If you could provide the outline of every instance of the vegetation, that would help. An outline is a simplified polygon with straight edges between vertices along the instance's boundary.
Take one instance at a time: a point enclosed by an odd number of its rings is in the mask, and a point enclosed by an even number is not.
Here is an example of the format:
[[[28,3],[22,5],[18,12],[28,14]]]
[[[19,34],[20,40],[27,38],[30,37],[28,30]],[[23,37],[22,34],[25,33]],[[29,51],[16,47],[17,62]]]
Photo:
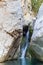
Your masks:
[[[43,2],[43,0],[31,0],[32,4],[32,8],[35,13],[36,15],[38,11],[40,6]]]

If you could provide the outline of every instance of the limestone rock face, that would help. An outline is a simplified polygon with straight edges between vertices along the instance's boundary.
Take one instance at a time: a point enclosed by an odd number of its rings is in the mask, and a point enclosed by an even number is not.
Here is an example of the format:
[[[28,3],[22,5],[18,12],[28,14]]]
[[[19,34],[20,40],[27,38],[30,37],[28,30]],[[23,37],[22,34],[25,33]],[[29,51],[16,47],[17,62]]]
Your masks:
[[[33,34],[31,40],[31,49],[34,54],[36,57],[34,58],[40,59],[38,60],[43,61],[43,4],[42,4],[39,10],[36,21],[34,27]],[[41,15],[41,13],[42,13],[42,14]]]
[[[20,0],[3,0],[1,1],[0,2],[0,62],[4,62],[3,61],[12,59],[17,58],[19,57],[20,49],[20,44],[22,37],[22,28],[23,22],[22,24],[23,20],[23,16],[21,7],[21,3]]]

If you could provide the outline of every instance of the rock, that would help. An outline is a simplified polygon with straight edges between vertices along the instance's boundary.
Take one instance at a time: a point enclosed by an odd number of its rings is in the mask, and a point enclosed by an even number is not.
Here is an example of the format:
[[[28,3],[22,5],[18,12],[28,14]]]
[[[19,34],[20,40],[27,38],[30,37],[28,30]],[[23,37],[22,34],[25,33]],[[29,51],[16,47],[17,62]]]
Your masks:
[[[21,3],[20,0],[14,1],[13,0],[10,1],[6,1],[2,3],[3,4],[3,7],[2,6],[0,6],[0,15],[2,15],[0,16],[0,21],[2,21],[0,22],[0,27],[2,28],[3,27],[3,30],[6,30],[7,32],[12,32],[14,29],[21,29],[23,24],[23,14],[22,13]],[[5,22],[3,23],[3,21]],[[3,3],[4,3],[4,4]],[[7,3],[7,4],[6,4]]]
[[[32,11],[31,11],[31,1],[30,0],[0,0],[0,62],[6,61],[5,60],[10,60],[10,59],[13,59],[19,57],[19,53],[20,53],[20,43],[22,38],[22,29],[24,24],[28,24],[30,21],[32,21],[33,18],[33,16],[32,16]],[[24,2],[25,1],[25,2]],[[30,3],[30,4],[29,3]],[[28,4],[29,4],[29,5]]]
[[[21,4],[20,0],[4,0],[0,1],[0,62],[2,62],[8,60],[14,59],[19,57],[20,49],[20,45],[22,37],[22,31],[23,23],[24,19],[23,21],[23,16],[22,11]]]
[[[30,48],[32,52],[33,56],[35,56],[35,58],[40,59],[38,60],[43,61],[43,4],[42,4],[39,9],[39,10],[36,21],[34,27],[33,34],[31,39],[31,43]],[[42,13],[42,14],[41,15],[41,13]]]
[[[21,33],[20,33],[16,31],[13,32],[13,34],[10,34],[4,31],[0,31],[0,62],[2,62],[6,60],[8,60],[15,59],[19,57],[20,49],[20,45],[22,37]]]
[[[25,22],[24,24],[28,25],[28,23],[32,23],[33,21],[34,15],[32,11],[31,0],[21,0],[21,4],[23,13],[23,15]]]
[[[38,18],[42,16],[43,16],[43,3],[42,3],[40,8],[39,9],[39,13],[38,11],[37,18]],[[41,11],[42,11],[42,12],[41,13]]]

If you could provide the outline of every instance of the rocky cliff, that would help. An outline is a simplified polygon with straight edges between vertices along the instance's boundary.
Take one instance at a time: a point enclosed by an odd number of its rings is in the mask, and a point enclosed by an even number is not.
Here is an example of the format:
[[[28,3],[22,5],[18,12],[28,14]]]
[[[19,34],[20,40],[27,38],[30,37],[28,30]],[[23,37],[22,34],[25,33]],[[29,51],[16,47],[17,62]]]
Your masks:
[[[21,3],[20,0],[19,1],[17,0],[3,0],[1,1],[0,2],[0,62],[2,62],[6,60],[13,59],[18,57],[20,52],[20,44],[22,36],[22,24],[21,24],[23,21],[23,16],[21,7]]]
[[[18,57],[20,52],[20,44],[22,36],[22,29],[24,24],[27,24],[32,21],[33,17],[32,10],[31,12],[32,9],[31,4],[31,0],[0,0],[0,62],[2,62],[6,60],[13,59]],[[29,4],[29,5],[28,6],[28,4]]]
[[[39,11],[37,15],[37,18],[35,22],[33,33],[31,40],[31,45],[30,46],[31,52],[33,57],[39,59],[37,60],[43,61],[43,2],[39,9]]]
[[[23,13],[23,15],[25,22],[24,24],[33,23],[34,15],[32,10],[31,1],[32,0],[21,0],[21,4]]]

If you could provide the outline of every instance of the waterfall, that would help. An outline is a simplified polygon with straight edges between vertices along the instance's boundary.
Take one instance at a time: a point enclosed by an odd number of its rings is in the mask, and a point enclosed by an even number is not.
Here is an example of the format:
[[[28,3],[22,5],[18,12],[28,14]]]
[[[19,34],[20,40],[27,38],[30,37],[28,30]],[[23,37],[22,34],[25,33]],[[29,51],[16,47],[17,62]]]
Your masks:
[[[22,52],[21,58],[24,58],[26,53],[27,48],[29,43],[28,41],[29,37],[29,31],[28,31],[25,38],[26,38],[25,42],[24,45],[25,43],[24,47],[23,47],[21,52]]]

